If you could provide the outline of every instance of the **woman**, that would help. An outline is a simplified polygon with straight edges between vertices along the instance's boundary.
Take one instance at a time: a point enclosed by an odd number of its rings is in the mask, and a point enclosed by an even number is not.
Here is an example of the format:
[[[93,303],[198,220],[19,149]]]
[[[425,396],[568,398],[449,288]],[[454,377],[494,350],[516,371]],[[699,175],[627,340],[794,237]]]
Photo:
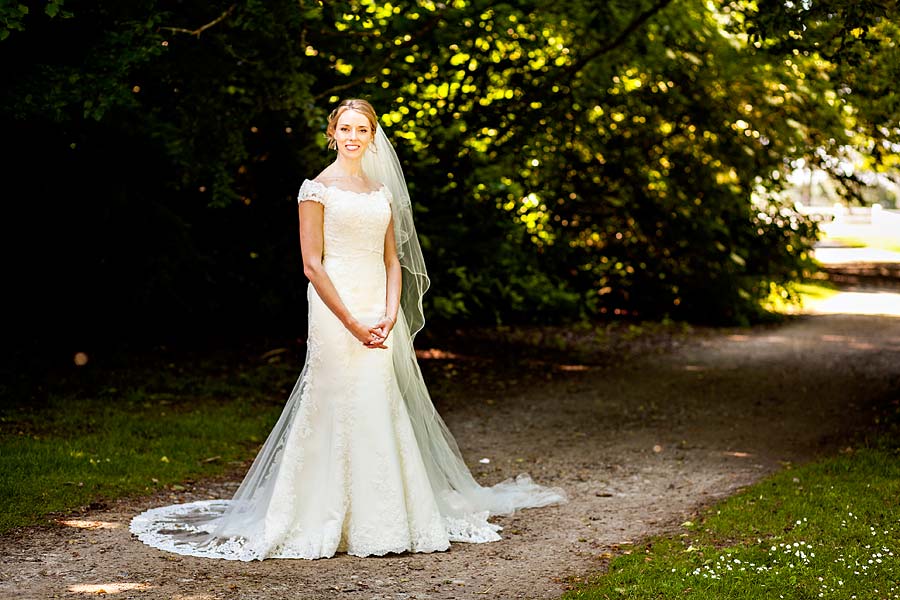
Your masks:
[[[352,98],[341,103],[330,115],[326,131],[330,148],[337,151],[337,159],[313,180],[304,180],[298,196],[301,245],[305,273],[309,279],[308,349],[305,366],[281,416],[233,498],[154,508],[134,518],[130,530],[148,545],[181,554],[237,560],[332,557],[338,551],[360,556],[447,550],[451,541],[484,542],[498,540],[500,527],[488,521],[488,516],[565,501],[562,490],[537,486],[526,474],[485,489],[473,479],[452,437],[431,402],[413,351],[413,337],[424,323],[421,298],[429,284],[413,223],[409,196],[400,165],[370,103]]]

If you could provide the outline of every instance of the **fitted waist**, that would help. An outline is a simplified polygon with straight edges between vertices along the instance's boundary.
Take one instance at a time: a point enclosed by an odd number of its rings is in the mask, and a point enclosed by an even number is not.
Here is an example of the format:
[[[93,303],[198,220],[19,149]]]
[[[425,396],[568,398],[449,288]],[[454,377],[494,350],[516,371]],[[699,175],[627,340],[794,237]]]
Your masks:
[[[384,279],[386,273],[382,254],[368,253],[357,255],[347,255],[342,253],[338,255],[328,254],[323,260],[324,269],[332,278],[337,277],[341,279],[351,278],[368,282]]]
[[[385,309],[386,281],[386,271],[382,255],[373,253],[369,253],[363,256],[328,255],[323,261],[324,268],[342,301],[358,319],[372,320],[383,314]]]
[[[383,257],[383,249],[376,250],[362,249],[353,249],[344,248],[334,251],[326,250],[323,260],[342,260],[367,259],[376,258],[382,261]]]

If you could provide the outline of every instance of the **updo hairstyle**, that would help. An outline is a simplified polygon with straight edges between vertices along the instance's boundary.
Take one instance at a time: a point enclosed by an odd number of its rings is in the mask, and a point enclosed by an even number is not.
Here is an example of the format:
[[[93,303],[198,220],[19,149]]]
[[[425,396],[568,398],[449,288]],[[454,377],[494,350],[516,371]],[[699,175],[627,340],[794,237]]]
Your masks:
[[[377,116],[374,108],[368,101],[361,99],[346,99],[341,102],[331,113],[328,118],[328,122],[325,135],[328,141],[328,148],[334,150],[338,146],[334,137],[338,120],[343,113],[347,110],[354,110],[364,115],[368,120],[371,126],[373,143],[374,145],[374,135],[377,129]]]

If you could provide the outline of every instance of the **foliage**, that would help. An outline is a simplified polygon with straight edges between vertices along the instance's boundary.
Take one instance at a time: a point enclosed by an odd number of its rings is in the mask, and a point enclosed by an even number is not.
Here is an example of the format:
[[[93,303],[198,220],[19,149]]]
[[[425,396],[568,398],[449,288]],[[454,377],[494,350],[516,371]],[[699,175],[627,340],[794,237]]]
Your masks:
[[[817,136],[806,159],[831,173],[834,178],[845,187],[844,193],[859,196],[865,181],[858,177],[859,170],[849,171],[835,159],[851,146],[862,153],[862,166],[886,172],[896,179],[900,114],[900,97],[894,84],[900,74],[900,50],[895,42],[898,37],[898,3],[894,0],[855,2],[847,0],[831,0],[824,2],[783,2],[764,0],[760,2],[730,4],[754,46],[767,56],[804,70],[805,65],[818,62],[819,81],[806,77],[809,84],[819,83],[827,103],[843,112],[844,128],[828,128]]]
[[[896,444],[883,437],[880,445],[849,450],[846,454],[795,469],[787,469],[708,510],[699,522],[684,522],[682,536],[652,540],[612,560],[607,573],[591,578],[563,597],[567,599],[637,599],[658,598],[713,599],[899,598],[900,511],[894,500],[900,492],[900,466]]]
[[[107,335],[159,335],[185,331],[275,328],[293,321],[303,297],[293,202],[299,183],[329,162],[322,135],[327,110],[343,96],[366,96],[380,109],[406,168],[433,283],[429,314],[485,322],[556,320],[604,315],[670,316],[715,322],[744,322],[757,318],[772,285],[783,285],[811,268],[808,252],[817,228],[782,199],[785,176],[800,161],[830,169],[853,194],[863,182],[841,157],[855,147],[867,165],[892,173],[897,161],[896,4],[868,2],[866,11],[845,0],[812,3],[676,0],[592,2],[543,0],[415,2],[280,0],[243,2],[54,0],[41,13],[14,1],[0,9],[0,59],[9,76],[0,96],[0,121],[16,154],[10,161],[12,217],[24,225],[3,252],[18,288],[24,333],[63,344]],[[74,290],[65,313],[58,310],[59,289]]]

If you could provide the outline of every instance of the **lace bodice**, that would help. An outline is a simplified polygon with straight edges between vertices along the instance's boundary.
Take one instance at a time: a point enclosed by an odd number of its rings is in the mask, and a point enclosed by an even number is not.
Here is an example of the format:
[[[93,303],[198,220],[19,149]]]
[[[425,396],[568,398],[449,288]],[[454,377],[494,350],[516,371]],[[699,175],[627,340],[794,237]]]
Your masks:
[[[300,189],[297,202],[310,201],[318,202],[325,207],[324,228],[324,256],[326,261],[339,257],[356,258],[369,254],[383,255],[384,247],[384,236],[391,216],[390,193],[386,186],[371,192],[356,192],[332,186],[327,186],[317,181],[305,180]]]

